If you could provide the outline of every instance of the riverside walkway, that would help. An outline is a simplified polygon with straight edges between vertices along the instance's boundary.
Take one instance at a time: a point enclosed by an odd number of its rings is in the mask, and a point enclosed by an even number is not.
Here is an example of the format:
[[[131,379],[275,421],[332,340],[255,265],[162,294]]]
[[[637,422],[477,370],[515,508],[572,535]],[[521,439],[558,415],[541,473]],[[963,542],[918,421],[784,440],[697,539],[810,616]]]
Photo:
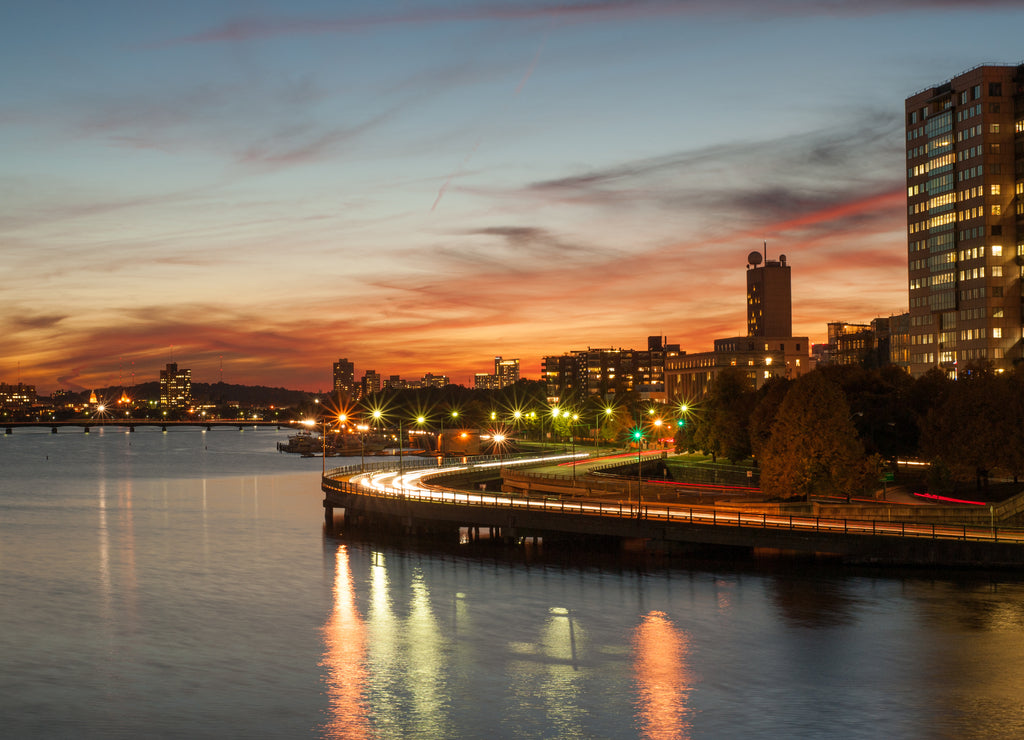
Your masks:
[[[406,461],[400,471],[396,461],[375,471],[342,468],[330,471],[322,478],[326,521],[333,525],[334,508],[344,509],[347,517],[366,520],[387,519],[411,529],[446,530],[489,526],[507,537],[569,535],[649,540],[654,547],[689,544],[739,547],[830,554],[855,562],[972,566],[1024,567],[1024,529],[944,523],[926,523],[780,514],[714,506],[690,506],[631,500],[590,500],[540,494],[531,495],[464,490],[431,482],[439,476],[463,475],[498,470],[528,468],[531,473],[572,460],[569,454],[441,466],[435,461]]]

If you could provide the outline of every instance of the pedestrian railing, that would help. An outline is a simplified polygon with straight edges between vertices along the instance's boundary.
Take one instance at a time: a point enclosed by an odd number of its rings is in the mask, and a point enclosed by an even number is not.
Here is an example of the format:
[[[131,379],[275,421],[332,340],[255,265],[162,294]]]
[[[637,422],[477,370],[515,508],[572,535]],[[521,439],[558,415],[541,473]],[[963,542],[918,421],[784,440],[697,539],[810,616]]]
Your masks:
[[[903,537],[1024,544],[1024,530],[1016,528],[976,527],[963,525],[931,524],[772,514],[737,511],[722,511],[712,507],[653,505],[633,502],[531,497],[441,489],[384,487],[378,488],[332,477],[334,471],[323,478],[322,487],[324,491],[435,504],[547,512],[553,514],[639,520],[733,528],[754,528],[879,537]]]

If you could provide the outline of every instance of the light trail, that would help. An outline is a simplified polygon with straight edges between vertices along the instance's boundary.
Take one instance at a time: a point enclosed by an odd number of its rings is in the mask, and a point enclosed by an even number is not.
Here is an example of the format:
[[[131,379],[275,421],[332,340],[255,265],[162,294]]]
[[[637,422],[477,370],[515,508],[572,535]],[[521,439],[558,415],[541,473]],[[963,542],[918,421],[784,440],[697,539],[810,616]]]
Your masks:
[[[779,529],[853,535],[915,537],[935,539],[970,540],[1024,543],[1024,530],[977,526],[912,523],[783,515],[724,510],[711,506],[651,505],[643,504],[639,512],[635,502],[613,502],[531,498],[500,493],[479,493],[432,486],[422,481],[423,477],[478,469],[527,464],[569,458],[571,454],[548,457],[450,467],[441,469],[430,467],[404,473],[395,470],[355,474],[347,482],[373,495],[436,503],[508,508],[564,514],[619,518],[641,518],[645,520],[744,528]]]

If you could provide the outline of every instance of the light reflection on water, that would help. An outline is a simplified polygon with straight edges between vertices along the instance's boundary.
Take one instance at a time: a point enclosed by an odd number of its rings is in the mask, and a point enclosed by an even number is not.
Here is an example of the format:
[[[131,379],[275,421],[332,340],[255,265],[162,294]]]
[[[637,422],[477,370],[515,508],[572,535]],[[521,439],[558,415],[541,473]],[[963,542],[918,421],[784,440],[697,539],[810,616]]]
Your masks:
[[[370,733],[368,705],[366,699],[367,676],[366,663],[366,630],[356,608],[354,587],[345,546],[340,544],[337,552],[334,589],[334,607],[324,629],[325,650],[322,665],[327,669],[324,678],[329,704],[329,720],[323,728],[330,737],[355,740],[368,737]]]
[[[484,546],[432,549],[322,532],[318,461],[277,455],[272,431],[238,435],[224,431],[173,439],[158,434],[20,437],[0,439],[0,720],[7,737],[228,736],[473,738],[1008,737],[1024,735],[1018,700],[1024,689],[1024,585],[1007,577],[842,572],[802,563],[776,568],[718,564],[654,567],[582,553],[546,558]],[[254,465],[242,471],[232,449]]]
[[[652,612],[644,616],[634,635],[634,668],[637,684],[637,715],[643,736],[655,740],[681,739],[690,737],[691,728],[688,716],[687,698],[692,680],[687,667],[688,642],[685,633],[672,623],[663,612]]]

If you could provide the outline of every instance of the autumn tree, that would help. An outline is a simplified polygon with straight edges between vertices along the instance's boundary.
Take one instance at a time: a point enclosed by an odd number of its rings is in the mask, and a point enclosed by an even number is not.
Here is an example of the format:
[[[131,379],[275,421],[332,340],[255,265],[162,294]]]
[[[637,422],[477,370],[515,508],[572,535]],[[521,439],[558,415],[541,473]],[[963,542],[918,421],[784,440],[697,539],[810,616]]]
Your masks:
[[[790,383],[786,378],[774,377],[769,380],[758,390],[756,403],[749,418],[749,434],[752,452],[756,459],[760,460],[764,448],[771,436],[771,429],[780,406],[788,391]]]
[[[751,453],[749,430],[749,421],[755,398],[754,392],[751,388],[745,370],[737,367],[728,367],[718,374],[711,386],[708,395],[701,404],[701,413],[696,421],[693,441],[696,446],[714,455],[721,455],[735,462],[748,458]]]
[[[877,459],[866,456],[850,416],[850,410],[842,391],[821,372],[812,372],[792,382],[779,408],[769,438],[763,448],[761,483],[765,492],[780,498],[820,495],[842,495],[863,494],[877,474]]]
[[[977,489],[987,489],[990,470],[1000,468],[1017,476],[1024,465],[1021,449],[1024,445],[1024,432],[1021,427],[1022,396],[1024,390],[1018,377],[1000,375],[982,369],[952,383],[942,403],[932,408],[927,414],[922,425],[921,450],[936,470],[948,471],[953,483],[973,479]],[[933,480],[933,485],[942,484],[937,480]]]

